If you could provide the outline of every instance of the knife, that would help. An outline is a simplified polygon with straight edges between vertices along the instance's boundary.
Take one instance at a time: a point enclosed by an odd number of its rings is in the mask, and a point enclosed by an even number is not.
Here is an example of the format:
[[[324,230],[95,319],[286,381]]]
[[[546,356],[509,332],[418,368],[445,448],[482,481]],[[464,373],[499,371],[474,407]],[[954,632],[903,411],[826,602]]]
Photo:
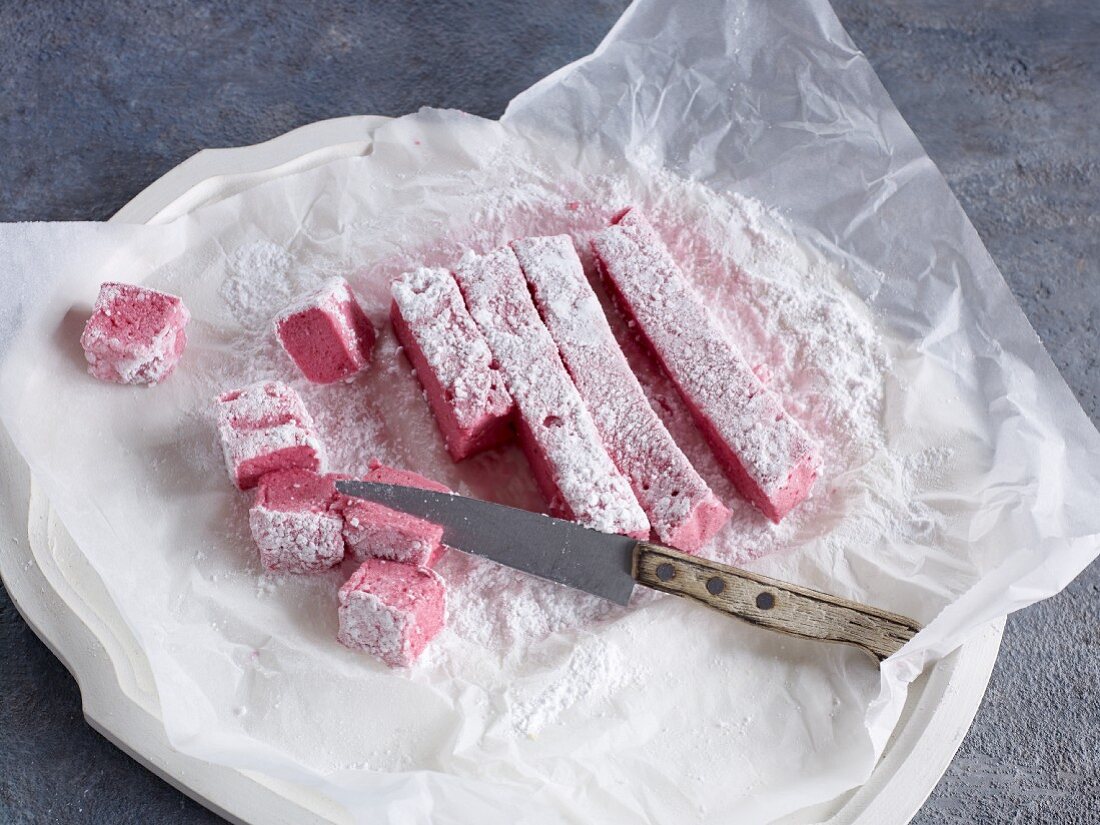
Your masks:
[[[856,645],[880,662],[898,650],[922,628],[917,622],[893,613],[683,553],[657,544],[593,530],[572,522],[467,497],[409,487],[341,479],[335,486],[344,495],[365,499],[442,526],[445,545],[626,606],[636,584],[691,600],[759,626],[801,638]]]

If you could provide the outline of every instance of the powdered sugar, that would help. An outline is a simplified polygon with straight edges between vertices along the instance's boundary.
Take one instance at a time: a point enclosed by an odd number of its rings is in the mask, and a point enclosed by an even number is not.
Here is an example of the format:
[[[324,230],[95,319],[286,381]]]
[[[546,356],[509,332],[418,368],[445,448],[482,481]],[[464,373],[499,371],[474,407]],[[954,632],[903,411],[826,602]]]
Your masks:
[[[273,248],[233,253],[235,280],[248,281],[249,273],[282,293],[274,300],[241,284],[221,290],[233,315],[258,319],[229,380],[237,384],[241,376],[278,377],[296,387],[309,407],[336,470],[362,475],[372,457],[422,473],[461,493],[537,510],[542,506],[527,465],[516,447],[505,447],[455,465],[448,456],[417,382],[402,359],[391,329],[376,321],[380,334],[371,366],[349,383],[312,387],[298,378],[269,332],[270,317],[296,297],[306,294],[336,272],[351,280],[369,315],[382,319],[388,308],[391,280],[423,264],[454,265],[464,248],[489,249],[522,235],[569,234],[591,275],[588,242],[620,208],[634,203],[646,209],[717,322],[736,340],[749,364],[770,373],[767,383],[820,443],[827,472],[811,497],[776,527],[735,493],[670,382],[655,367],[597,285],[597,297],[649,401],[696,469],[732,513],[731,523],[704,547],[703,555],[740,564],[771,553],[785,575],[798,577],[791,565],[842,565],[853,549],[916,533],[922,517],[908,495],[915,468],[885,450],[880,415],[889,359],[868,314],[847,289],[834,263],[808,254],[760,204],[728,194],[722,196],[663,172],[587,178],[561,190],[555,180],[540,180],[538,167],[513,168],[502,162],[495,183],[479,175],[453,184],[474,193],[464,231],[427,245],[405,242],[397,229],[390,234],[398,241],[364,273],[360,258],[345,262],[319,261],[300,251],[277,280],[264,273],[283,259]],[[457,667],[471,646],[516,663],[550,637],[612,622],[623,610],[601,600],[453,551],[435,566],[449,588],[448,628],[430,648],[419,668]],[[553,677],[515,696],[524,709],[518,728],[547,729],[568,704],[553,698],[584,693],[585,675],[569,668],[556,668]],[[609,663],[604,685],[621,685],[626,665],[610,653],[600,653]],[[282,584],[274,598],[286,599],[305,583]]]
[[[623,660],[621,651],[603,642],[598,636],[585,635],[581,638],[563,665],[556,670],[541,689],[516,696],[511,710],[512,724],[517,732],[532,737],[536,736],[582,699],[590,702],[607,698],[630,681],[631,667]]]
[[[302,285],[295,277],[291,256],[286,249],[270,243],[252,243],[234,250],[230,256],[230,277],[223,282],[219,291],[233,317],[246,329],[254,330],[267,327],[280,309],[295,300],[303,300]]]

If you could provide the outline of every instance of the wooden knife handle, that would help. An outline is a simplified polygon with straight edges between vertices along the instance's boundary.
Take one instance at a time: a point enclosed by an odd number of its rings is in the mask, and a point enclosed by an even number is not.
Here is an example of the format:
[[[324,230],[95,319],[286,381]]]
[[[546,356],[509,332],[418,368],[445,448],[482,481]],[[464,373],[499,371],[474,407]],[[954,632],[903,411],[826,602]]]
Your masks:
[[[656,590],[691,599],[745,621],[780,632],[809,639],[850,644],[860,647],[880,661],[897,651],[922,628],[918,623],[908,618],[844,599],[689,555],[653,543],[639,542],[634,550],[633,573],[635,581]]]

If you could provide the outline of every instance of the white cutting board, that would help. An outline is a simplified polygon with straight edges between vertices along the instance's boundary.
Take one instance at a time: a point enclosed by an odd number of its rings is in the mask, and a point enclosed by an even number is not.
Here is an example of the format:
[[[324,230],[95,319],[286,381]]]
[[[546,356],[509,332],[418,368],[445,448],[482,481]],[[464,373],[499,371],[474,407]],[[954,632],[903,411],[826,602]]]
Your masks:
[[[348,815],[337,805],[308,788],[254,773],[203,762],[176,752],[168,742],[148,664],[96,574],[64,530],[4,431],[0,431],[0,534],[5,543],[0,556],[0,576],[21,615],[76,678],[82,694],[84,716],[92,726],[142,764],[191,797],[231,821],[260,824],[350,822]],[[821,822],[833,825],[897,825],[910,821],[942,775],[967,731],[984,693],[999,648],[1004,620],[983,628],[954,653],[928,670],[912,685],[902,718],[870,780],[861,788],[817,810],[781,820],[786,825]],[[161,223],[265,181],[338,158],[369,153],[372,132],[388,118],[363,116],[320,121],[256,146],[202,151],[149,186],[110,220],[131,223]]]

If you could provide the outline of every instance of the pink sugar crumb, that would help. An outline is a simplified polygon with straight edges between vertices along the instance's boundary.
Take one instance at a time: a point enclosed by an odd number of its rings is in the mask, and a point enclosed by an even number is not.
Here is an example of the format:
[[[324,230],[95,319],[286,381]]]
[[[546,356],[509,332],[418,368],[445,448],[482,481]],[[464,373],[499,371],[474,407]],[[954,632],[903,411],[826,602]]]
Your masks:
[[[375,557],[428,567],[433,567],[446,549],[442,543],[443,528],[413,516],[361,499],[347,498],[343,506],[344,538],[349,551],[359,560]],[[451,492],[447,487],[414,472],[388,467],[373,460],[364,481],[414,487],[439,492]]]
[[[633,490],[660,541],[693,554],[727,522],[730,514],[689,462],[649,404],[640,385],[620,349],[569,236],[531,237],[511,243],[532,292],[538,309],[581,396],[587,406],[612,460],[630,481]]]
[[[591,241],[601,271],[625,313],[633,321],[659,364],[673,381],[723,467],[741,494],[776,523],[807,496],[818,473],[818,449],[804,430],[783,408],[779,398],[766,388],[704,306],[655,230],[636,209],[628,209]]]
[[[169,376],[175,368],[186,346],[186,327],[191,315],[179,297],[135,285],[108,282],[101,285],[92,315],[86,323],[81,339],[89,373],[98,379],[115,383],[155,385]]]
[[[261,477],[271,472],[296,468],[324,472],[325,452],[315,430],[313,421],[297,393],[290,387],[279,382],[260,382],[244,388],[225,393],[216,400],[218,428],[228,472],[239,490],[255,487]]]
[[[517,406],[520,441],[552,513],[602,531],[646,539],[651,527],[629,484],[611,460],[588,411],[561,360],[556,344],[538,314],[512,248],[504,247],[482,256],[466,254],[454,274],[471,314],[484,335],[506,385]]]
[[[338,596],[339,629],[337,638],[340,643],[350,648],[369,652],[391,667],[410,667],[446,623],[446,595],[443,580],[432,570],[382,559],[371,558],[366,560],[340,589]]]
[[[511,422],[513,403],[494,366],[489,348],[466,308],[457,285],[447,270],[422,268],[406,274],[392,285],[391,317],[394,331],[417,375],[452,459],[459,461],[510,440],[514,433]]]
[[[276,333],[284,349],[309,381],[324,385],[348,378],[362,369],[369,363],[376,337],[375,331],[345,280],[341,278],[332,278],[321,289],[303,301],[284,310],[275,320]]]
[[[344,559],[343,518],[337,503],[340,497],[335,487],[335,480],[348,477],[335,474],[320,475],[309,470],[292,469],[270,473],[260,479],[249,515],[250,528],[265,570],[281,572],[305,573],[328,569]]]

